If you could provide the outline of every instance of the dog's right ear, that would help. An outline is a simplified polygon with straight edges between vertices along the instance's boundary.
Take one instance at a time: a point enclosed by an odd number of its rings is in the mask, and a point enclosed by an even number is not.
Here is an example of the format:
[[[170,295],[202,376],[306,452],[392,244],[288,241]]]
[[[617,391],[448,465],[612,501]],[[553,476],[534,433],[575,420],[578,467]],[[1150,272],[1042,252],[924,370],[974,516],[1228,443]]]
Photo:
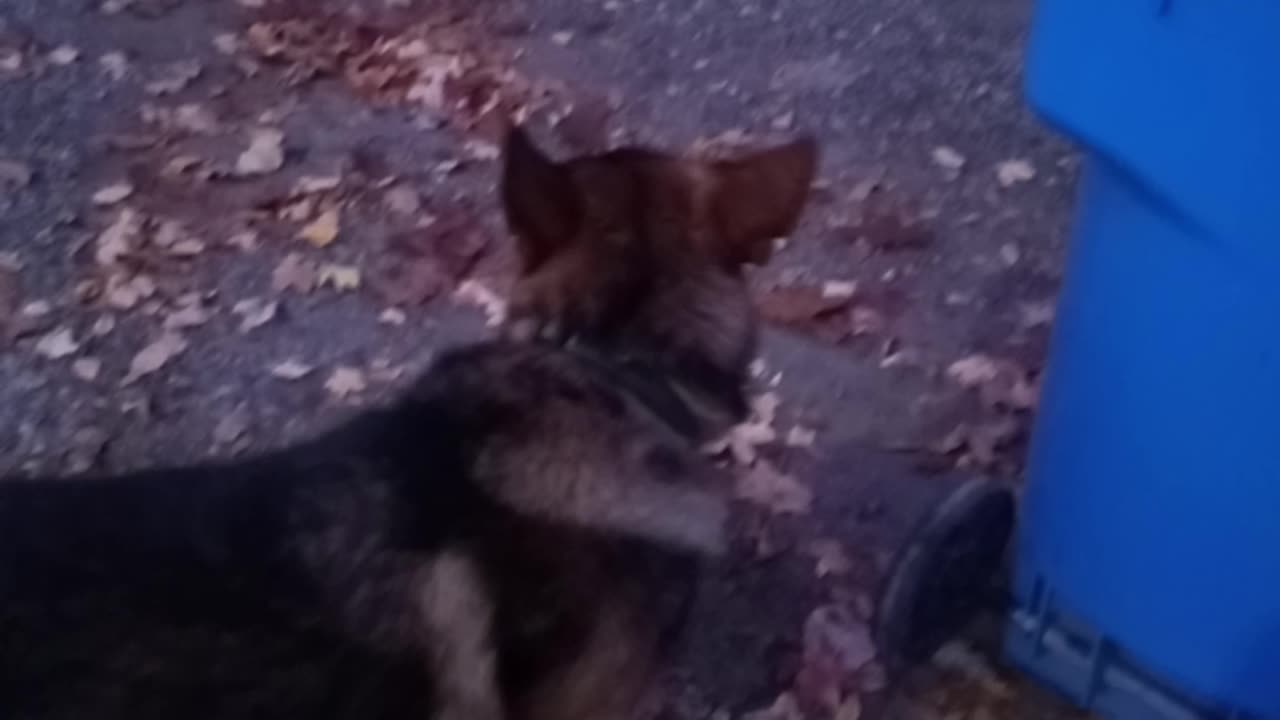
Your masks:
[[[526,273],[540,265],[571,241],[577,232],[580,218],[579,198],[572,174],[566,166],[552,161],[537,148],[521,127],[511,127],[504,144],[504,166],[501,184],[501,193],[508,225],[517,238]]]

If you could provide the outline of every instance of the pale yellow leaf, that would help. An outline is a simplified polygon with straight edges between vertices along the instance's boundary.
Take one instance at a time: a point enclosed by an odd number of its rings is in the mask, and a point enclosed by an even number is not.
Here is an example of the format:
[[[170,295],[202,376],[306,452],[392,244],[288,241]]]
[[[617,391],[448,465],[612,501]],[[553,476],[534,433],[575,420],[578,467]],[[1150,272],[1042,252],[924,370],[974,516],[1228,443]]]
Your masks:
[[[323,213],[313,221],[302,228],[299,233],[299,237],[320,248],[326,247],[334,242],[338,237],[340,225],[340,211],[336,208],[331,208]]]

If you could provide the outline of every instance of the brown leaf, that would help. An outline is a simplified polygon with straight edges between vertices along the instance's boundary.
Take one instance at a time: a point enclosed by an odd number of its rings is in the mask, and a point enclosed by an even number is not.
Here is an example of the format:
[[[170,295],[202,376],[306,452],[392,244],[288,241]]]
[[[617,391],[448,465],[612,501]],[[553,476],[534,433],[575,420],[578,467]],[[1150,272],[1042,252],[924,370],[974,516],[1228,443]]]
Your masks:
[[[476,224],[474,220],[461,210],[454,209],[442,213],[424,226],[394,235],[389,241],[390,249],[396,253],[430,261],[436,264],[441,273],[452,280],[457,281],[467,277],[489,246],[489,238]]]
[[[979,388],[983,402],[990,406],[1002,406],[1020,410],[1029,410],[1037,406],[1039,393],[1038,383],[1029,371],[1013,360],[982,354],[975,354],[956,361],[947,368],[947,376],[964,388]]]
[[[793,477],[780,472],[766,460],[759,458],[754,466],[739,473],[735,487],[735,496],[767,509],[776,514],[808,514],[813,498],[812,490]]]
[[[123,382],[127,385],[132,383],[163,368],[173,359],[185,351],[189,345],[178,333],[166,332],[161,336],[138,352],[132,360],[128,373]]]
[[[834,316],[844,314],[851,304],[852,295],[829,295],[819,286],[780,286],[769,288],[759,300],[760,316],[771,322],[798,328],[811,329]]]
[[[299,253],[290,253],[284,256],[272,273],[272,286],[276,291],[295,290],[302,293],[309,293],[316,287],[318,268],[316,264]]]
[[[842,605],[824,605],[813,610],[805,621],[803,631],[803,665],[796,679],[795,692],[802,705],[836,712],[845,698],[844,689],[852,684],[858,672],[876,659],[876,652],[868,626]]]
[[[235,174],[243,176],[252,176],[270,174],[280,169],[284,163],[284,132],[274,128],[257,128],[251,132],[249,147],[236,159]]]
[[[299,233],[299,237],[307,241],[316,247],[323,248],[333,243],[338,237],[340,226],[340,209],[332,208],[323,213],[313,221],[302,228]]]

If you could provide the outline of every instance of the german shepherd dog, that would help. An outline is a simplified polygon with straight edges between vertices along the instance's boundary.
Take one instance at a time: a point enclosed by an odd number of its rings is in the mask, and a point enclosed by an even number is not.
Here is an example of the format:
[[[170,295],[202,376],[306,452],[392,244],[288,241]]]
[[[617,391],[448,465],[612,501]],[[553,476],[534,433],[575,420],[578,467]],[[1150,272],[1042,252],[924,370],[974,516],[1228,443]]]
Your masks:
[[[637,704],[691,593],[700,560],[724,551],[727,501],[697,447],[743,417],[746,370],[755,350],[756,325],[742,266],[766,261],[774,238],[790,231],[801,213],[816,166],[816,146],[805,140],[725,161],[699,161],[633,148],[562,162],[551,161],[517,128],[506,140],[501,194],[522,261],[501,339],[450,350],[394,404],[362,414],[306,443],[243,461],[97,477],[0,481],[0,716],[6,720],[301,719],[579,720],[625,717]]]

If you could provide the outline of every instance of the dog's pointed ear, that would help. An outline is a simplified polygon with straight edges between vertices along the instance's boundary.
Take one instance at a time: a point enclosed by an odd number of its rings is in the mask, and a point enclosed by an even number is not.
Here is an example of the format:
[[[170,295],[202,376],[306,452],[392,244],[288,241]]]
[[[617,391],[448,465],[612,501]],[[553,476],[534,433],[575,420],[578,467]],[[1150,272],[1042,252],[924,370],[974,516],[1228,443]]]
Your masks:
[[[818,149],[815,139],[806,137],[787,144],[754,153],[738,159],[717,162],[712,165],[713,188],[710,209],[718,235],[715,251],[722,261],[733,267],[748,263],[762,264],[769,259],[774,239],[789,234],[795,227],[805,206],[818,164]]]
[[[509,129],[504,145],[504,167],[501,182],[501,193],[508,225],[517,239],[526,271],[534,269],[570,241],[576,233],[580,219],[579,200],[572,176],[567,167],[548,158],[536,147],[523,129],[517,126]]]

